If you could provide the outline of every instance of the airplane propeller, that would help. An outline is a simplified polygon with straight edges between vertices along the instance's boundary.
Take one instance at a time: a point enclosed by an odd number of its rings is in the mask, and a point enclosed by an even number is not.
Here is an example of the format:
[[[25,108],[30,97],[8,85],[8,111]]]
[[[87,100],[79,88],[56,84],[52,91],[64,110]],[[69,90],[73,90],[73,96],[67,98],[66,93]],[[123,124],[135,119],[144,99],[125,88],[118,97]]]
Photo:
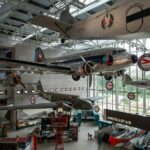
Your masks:
[[[92,82],[92,73],[93,71],[92,70],[94,69],[92,64],[88,62],[83,58],[85,57],[80,56],[84,63],[90,68],[89,81],[89,85],[91,88]]]
[[[92,74],[90,74],[89,79],[89,87],[91,87],[92,83]]]

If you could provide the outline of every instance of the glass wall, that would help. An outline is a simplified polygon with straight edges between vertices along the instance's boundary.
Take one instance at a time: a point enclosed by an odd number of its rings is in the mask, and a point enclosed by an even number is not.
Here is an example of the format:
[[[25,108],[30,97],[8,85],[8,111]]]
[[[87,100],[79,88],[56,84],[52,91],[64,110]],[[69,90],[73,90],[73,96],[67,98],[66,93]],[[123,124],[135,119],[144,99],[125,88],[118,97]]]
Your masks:
[[[106,82],[107,82],[103,76],[93,75],[93,80],[92,85],[90,88],[90,97],[98,97],[99,99],[94,103],[100,107],[100,113],[104,114],[103,113],[105,108],[115,110],[132,113],[145,114],[150,115],[150,89],[148,90],[149,89],[140,88],[135,86],[127,85],[124,87],[122,83],[122,77],[113,78],[112,81],[114,85],[114,86],[113,90],[107,90],[106,87]],[[118,41],[110,43],[105,43],[105,45],[100,46],[103,47],[121,47],[126,49],[129,53],[137,55],[139,58],[142,54],[146,53],[150,53],[150,39],[139,39],[141,40],[125,41]],[[126,70],[125,74],[127,74],[131,77],[133,81],[139,81],[145,79],[146,79],[150,80],[150,71],[145,72],[140,70],[137,64],[135,64],[130,67],[126,68]],[[133,100],[129,100],[127,96],[128,92],[134,92],[135,94],[135,99]],[[104,98],[100,98],[101,96]]]

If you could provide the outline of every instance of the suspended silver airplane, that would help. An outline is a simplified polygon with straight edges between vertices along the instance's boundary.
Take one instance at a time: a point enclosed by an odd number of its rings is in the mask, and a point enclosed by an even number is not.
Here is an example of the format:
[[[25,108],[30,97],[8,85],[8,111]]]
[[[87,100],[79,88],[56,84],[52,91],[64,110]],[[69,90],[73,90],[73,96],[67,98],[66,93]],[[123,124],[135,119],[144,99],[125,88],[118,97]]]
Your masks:
[[[60,20],[55,19],[50,17],[50,16],[39,15],[32,19],[31,22],[33,24],[48,28],[57,32],[60,32],[62,40],[61,41],[62,43],[65,42],[65,39],[119,39],[132,39],[145,37],[149,37],[150,28],[149,24],[150,20],[150,1],[148,0],[125,0],[120,2],[119,2],[106,10],[96,13],[83,21],[75,22],[75,18],[70,15],[69,13],[69,9],[67,8],[60,16]]]
[[[58,73],[68,74],[72,75],[73,80],[77,81],[81,78],[79,77],[91,76],[93,72],[97,72],[104,75],[106,80],[108,80],[112,79],[112,76],[116,76],[117,75],[119,76],[124,74],[124,68],[128,67],[132,65],[137,62],[138,59],[137,56],[129,53],[124,49],[122,48],[107,48],[92,50],[77,53],[53,58],[45,59],[44,55],[41,49],[42,48],[37,48],[35,54],[35,61],[37,62],[32,62],[17,60],[8,59],[4,58],[0,58],[0,61],[3,62],[13,64],[17,64],[29,66],[40,69],[50,70],[55,72]]]
[[[106,80],[108,80],[112,79],[113,75],[115,77],[123,75],[125,71],[124,67],[125,68],[137,62],[137,56],[129,54],[125,49],[121,48],[108,48],[98,49],[81,52],[74,54],[66,55],[58,57],[52,58],[45,58],[44,54],[41,48],[36,48],[35,51],[35,62],[58,65],[68,67],[70,67],[72,71],[72,79],[76,81],[80,79],[80,77],[89,76],[94,72],[98,72],[99,74],[104,76]]]
[[[145,88],[150,90],[150,80],[142,80],[136,81],[132,81],[131,77],[127,74],[126,74],[122,76],[123,82],[123,86],[128,85],[137,86],[141,88]]]

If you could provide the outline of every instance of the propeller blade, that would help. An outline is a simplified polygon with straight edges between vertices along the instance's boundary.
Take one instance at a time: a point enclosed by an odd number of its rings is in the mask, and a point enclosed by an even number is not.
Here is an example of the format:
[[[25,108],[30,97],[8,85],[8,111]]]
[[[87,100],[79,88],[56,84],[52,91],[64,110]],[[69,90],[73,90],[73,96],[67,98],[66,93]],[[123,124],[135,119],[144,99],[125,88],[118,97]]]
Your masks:
[[[89,76],[89,87],[91,87],[92,83],[92,72]]]

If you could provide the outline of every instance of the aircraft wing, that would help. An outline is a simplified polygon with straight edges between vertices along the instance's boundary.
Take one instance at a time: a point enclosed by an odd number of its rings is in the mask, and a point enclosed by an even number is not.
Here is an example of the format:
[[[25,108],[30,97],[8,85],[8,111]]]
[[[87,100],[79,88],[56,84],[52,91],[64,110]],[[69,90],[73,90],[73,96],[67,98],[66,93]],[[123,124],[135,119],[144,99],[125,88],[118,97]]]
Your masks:
[[[65,33],[67,29],[69,29],[72,25],[63,21],[57,20],[49,17],[47,16],[39,15],[35,17],[31,20],[31,23],[36,25],[48,28],[58,32],[62,32]]]
[[[49,108],[53,108],[57,106],[55,103],[41,103],[37,104],[34,104],[24,105],[12,106],[14,105],[6,106],[2,106],[1,105],[0,110],[11,110],[26,109],[38,109]]]
[[[45,108],[56,108],[60,106],[59,104],[62,102],[57,103],[57,102],[55,103],[44,103],[34,104],[24,105],[12,106],[14,105],[6,106],[2,106],[1,105],[0,110],[11,110],[26,109],[38,109],[42,108],[40,109]],[[68,104],[69,103],[69,104],[71,103],[74,109],[87,110],[91,110],[92,108],[92,104],[89,102],[88,101],[79,99],[80,100],[73,101],[75,102],[70,102],[71,101],[67,102],[68,101],[63,102],[63,106],[66,110],[66,108],[68,109],[70,108]]]
[[[21,65],[19,66],[23,65],[25,67],[36,68],[40,70],[45,70],[54,72],[58,73],[69,74],[71,73],[71,68],[57,65],[49,64],[39,63],[26,61],[11,59],[4,58],[0,58],[0,66],[1,64],[1,63],[5,63],[11,66],[16,66]]]

